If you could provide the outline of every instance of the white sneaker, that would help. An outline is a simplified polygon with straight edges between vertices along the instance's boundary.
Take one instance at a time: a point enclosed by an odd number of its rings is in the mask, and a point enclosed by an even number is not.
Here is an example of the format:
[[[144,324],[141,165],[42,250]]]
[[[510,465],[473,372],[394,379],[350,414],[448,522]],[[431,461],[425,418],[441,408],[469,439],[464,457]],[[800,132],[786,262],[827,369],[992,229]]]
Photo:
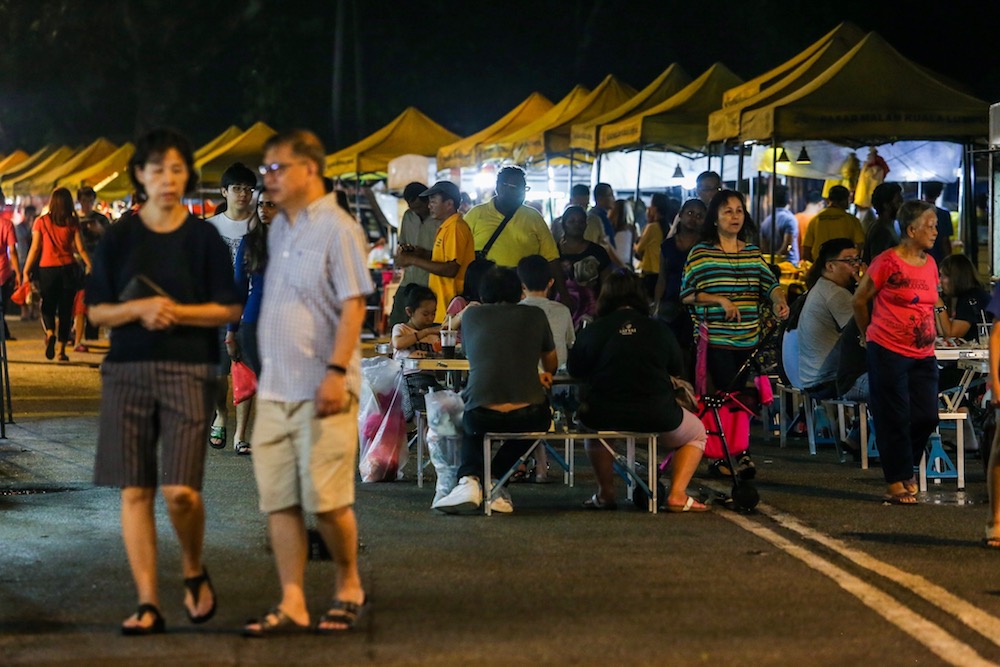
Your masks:
[[[464,476],[459,481],[455,488],[448,494],[433,504],[432,509],[451,514],[475,510],[481,506],[483,497],[481,484],[475,476]]]
[[[502,487],[499,492],[498,496],[490,502],[490,508],[491,512],[502,513],[513,513],[513,507],[510,494],[506,487]]]

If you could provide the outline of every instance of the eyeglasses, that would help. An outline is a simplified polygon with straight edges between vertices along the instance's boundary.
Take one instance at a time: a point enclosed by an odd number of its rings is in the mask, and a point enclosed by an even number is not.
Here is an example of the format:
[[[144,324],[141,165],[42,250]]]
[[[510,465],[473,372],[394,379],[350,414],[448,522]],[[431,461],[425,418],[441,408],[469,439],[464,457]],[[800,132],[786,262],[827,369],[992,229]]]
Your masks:
[[[253,194],[254,188],[249,186],[241,185],[231,185],[227,188],[230,192],[238,194]]]
[[[279,163],[277,162],[259,166],[258,169],[259,173],[263,176],[267,176],[269,174],[276,174],[284,172],[288,168],[296,164],[300,164],[304,162],[302,159],[298,161],[289,163]]]
[[[827,261],[848,263],[855,266],[862,264],[862,259],[859,257],[850,257],[852,258],[833,259]]]
[[[510,190],[521,192],[528,192],[531,190],[531,186],[507,183],[500,183],[497,188],[506,188]]]
[[[277,208],[277,204],[273,202],[267,201],[260,201],[258,204],[258,208],[272,209]]]

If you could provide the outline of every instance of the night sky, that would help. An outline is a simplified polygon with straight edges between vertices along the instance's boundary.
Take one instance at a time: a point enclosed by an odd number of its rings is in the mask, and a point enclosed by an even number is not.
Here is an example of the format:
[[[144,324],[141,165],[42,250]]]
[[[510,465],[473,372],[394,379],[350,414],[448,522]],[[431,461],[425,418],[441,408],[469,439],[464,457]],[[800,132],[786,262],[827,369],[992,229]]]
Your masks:
[[[593,87],[609,72],[640,90],[673,61],[694,77],[719,60],[743,78],[751,78],[787,60],[845,19],[881,34],[900,52],[986,101],[1000,101],[1000,76],[987,4],[939,3],[933,12],[917,11],[918,3],[857,1],[820,2],[680,2],[613,0],[582,2],[547,0],[499,2],[428,0],[421,2],[338,0],[254,0],[208,3],[203,0],[0,0],[0,153],[21,147],[29,152],[48,142],[84,144],[101,135],[122,143],[147,127],[167,123],[187,133],[199,145],[234,123],[244,127],[260,119],[279,129],[300,125],[318,131],[331,152],[375,131],[411,104],[461,136],[486,127],[536,89],[556,102],[578,82]],[[340,122],[335,124],[332,104],[338,9],[342,18]]]

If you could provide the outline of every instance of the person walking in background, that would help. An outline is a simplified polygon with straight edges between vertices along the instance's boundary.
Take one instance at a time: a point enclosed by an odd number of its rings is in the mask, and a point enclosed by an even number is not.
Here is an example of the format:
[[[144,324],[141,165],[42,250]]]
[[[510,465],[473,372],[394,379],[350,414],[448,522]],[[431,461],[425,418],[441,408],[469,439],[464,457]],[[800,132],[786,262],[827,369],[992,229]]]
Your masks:
[[[257,332],[257,324],[264,287],[264,274],[267,263],[267,235],[269,226],[277,212],[277,205],[263,187],[257,197],[257,211],[251,218],[248,232],[241,241],[237,251],[234,272],[235,283],[243,305],[241,321],[228,325],[225,341],[227,353],[231,360],[241,360],[259,377],[261,369]],[[253,396],[235,406],[236,418],[236,431],[234,435],[234,447],[237,455],[251,455],[251,446],[246,433],[253,404]]]
[[[821,191],[815,190],[810,190],[806,196],[806,207],[795,215],[798,226],[798,236],[799,256],[802,257],[802,246],[809,224],[812,220],[824,207],[824,202]]]
[[[314,513],[319,533],[333,557],[336,568],[333,597],[314,629],[324,635],[353,629],[366,600],[357,564],[358,546],[354,488],[358,453],[358,397],[361,388],[360,337],[366,311],[366,297],[373,289],[367,265],[367,240],[361,226],[337,204],[335,194],[326,194],[323,179],[327,153],[313,132],[294,130],[273,135],[264,145],[263,184],[280,210],[269,230],[267,280],[259,321],[262,366],[252,440],[254,469],[262,512],[267,514],[271,545],[281,585],[281,599],[275,607],[243,627],[244,636],[256,638],[307,631],[312,627],[303,584],[308,548],[304,512]]]
[[[401,254],[419,249],[431,253],[433,249],[437,231],[442,222],[434,218],[430,212],[428,200],[419,196],[429,188],[421,182],[411,182],[404,188],[403,198],[408,206],[400,222],[397,243],[397,263]],[[401,291],[406,285],[415,283],[424,286],[429,285],[429,274],[425,269],[415,265],[410,265],[405,268],[396,292],[388,322],[390,330],[397,323],[405,322],[408,318],[405,312],[406,299],[401,296]]]
[[[228,167],[223,173],[221,179],[221,192],[224,198],[225,207],[223,211],[207,219],[217,230],[230,249],[230,270],[235,270],[236,254],[242,239],[248,230],[251,219],[254,213],[253,196],[257,178],[253,171],[240,162],[236,162]],[[225,344],[226,328],[220,328],[218,332],[220,356],[220,363],[217,371],[220,379],[215,400],[215,413],[210,432],[209,443],[213,448],[224,449],[227,445],[227,430],[229,378],[231,363]],[[239,444],[234,439],[234,448]]]
[[[165,632],[157,581],[157,538],[154,507],[157,485],[161,488],[180,549],[185,611],[191,623],[204,623],[214,616],[218,600],[202,559],[205,517],[201,490],[218,351],[216,328],[239,318],[240,308],[229,268],[227,247],[214,227],[189,214],[181,199],[197,185],[192,148],[185,138],[170,130],[154,130],[137,140],[128,175],[146,199],[138,213],[113,225],[100,241],[96,264],[85,289],[92,322],[111,328],[110,351],[101,367],[102,389],[94,483],[121,488],[121,525],[125,548],[137,592],[138,608],[120,627],[124,635],[146,635]]]
[[[693,381],[693,354],[694,342],[693,327],[689,309],[681,301],[680,293],[684,270],[690,250],[700,239],[701,230],[707,211],[707,205],[696,197],[685,202],[677,216],[679,223],[675,234],[665,239],[660,246],[660,271],[654,293],[654,310],[656,318],[666,323],[673,333],[681,349],[684,360],[682,377],[690,382]]]
[[[38,213],[35,206],[24,206],[21,222],[15,225],[15,231],[19,266],[24,267],[30,248],[33,228]],[[31,300],[30,304],[26,301],[20,308],[20,321],[27,321],[33,319],[37,319],[39,315],[37,301]],[[17,280],[21,280],[20,274]]]
[[[900,206],[898,217],[903,236],[899,245],[878,255],[862,278],[853,299],[854,318],[861,334],[861,344],[866,346],[871,404],[882,469],[887,488],[883,501],[895,505],[912,505],[917,503],[914,467],[921,459],[929,437],[938,424],[938,367],[934,352],[936,335],[935,318],[939,280],[937,265],[929,254],[937,235],[937,220],[933,207],[925,202],[909,201]],[[869,315],[869,301],[874,304]]]
[[[954,233],[954,226],[951,219],[951,214],[948,210],[935,205],[943,191],[943,183],[935,181],[923,183],[922,200],[934,206],[937,222],[937,228],[938,236],[935,242],[935,246],[931,249],[930,254],[940,266],[944,259],[952,254],[952,237]]]
[[[8,340],[15,340],[10,331],[6,319],[6,305],[14,291],[21,283],[21,274],[17,248],[17,241],[15,228],[10,218],[5,216],[0,216],[0,316],[3,320],[4,337]],[[0,191],[0,212],[3,208],[3,195]]]
[[[77,193],[77,201],[80,206],[79,214],[80,226],[80,231],[87,254],[93,258],[101,237],[110,225],[108,218],[94,208],[96,201],[96,194],[93,188],[89,186],[82,186]],[[98,335],[98,329],[89,323],[86,318],[86,308],[84,304],[84,295],[82,285],[75,298],[73,310],[75,342],[74,347],[74,352],[89,352],[83,341],[96,339]]]
[[[847,211],[850,201],[850,189],[840,185],[835,185],[829,189],[829,205],[816,215],[809,225],[802,243],[802,259],[814,261],[814,250],[818,252],[819,247],[828,240],[835,238],[850,238],[863,253],[864,232],[860,222],[856,217]]]
[[[79,255],[89,274],[91,268],[91,261],[82,241],[79,224],[70,192],[65,188],[56,188],[50,197],[47,214],[36,220],[33,228],[31,245],[23,271],[22,281],[29,281],[36,262],[39,266],[38,277],[42,300],[41,306],[43,326],[45,330],[45,358],[51,360],[56,356],[55,349],[57,339],[59,344],[58,361],[69,361],[65,348],[69,342],[73,323],[72,314],[74,299],[82,284],[81,270],[74,256],[74,251]]]

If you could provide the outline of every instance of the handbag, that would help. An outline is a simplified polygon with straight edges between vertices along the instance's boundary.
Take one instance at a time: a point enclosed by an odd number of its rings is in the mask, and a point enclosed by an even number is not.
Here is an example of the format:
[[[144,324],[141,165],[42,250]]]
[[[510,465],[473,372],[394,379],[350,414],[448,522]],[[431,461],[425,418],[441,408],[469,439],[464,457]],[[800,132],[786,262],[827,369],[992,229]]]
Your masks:
[[[257,377],[253,370],[242,361],[232,361],[231,370],[233,389],[233,404],[237,405],[253,397],[256,393],[258,384]]]

